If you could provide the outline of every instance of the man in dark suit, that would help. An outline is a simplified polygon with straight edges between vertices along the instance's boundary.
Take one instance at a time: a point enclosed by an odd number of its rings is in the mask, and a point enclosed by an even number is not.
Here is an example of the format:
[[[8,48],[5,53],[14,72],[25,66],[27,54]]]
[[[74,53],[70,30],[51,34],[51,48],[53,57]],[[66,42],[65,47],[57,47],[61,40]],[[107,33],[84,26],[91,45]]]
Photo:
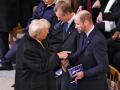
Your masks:
[[[79,46],[78,47],[77,51],[71,55],[67,58],[69,60],[70,64],[72,59],[76,60],[76,65],[81,64],[83,65],[83,71],[79,72],[77,72],[74,76],[75,80],[77,83],[78,90],[108,90],[107,85],[107,79],[106,74],[107,76],[108,61],[107,48],[106,41],[103,35],[94,27],[92,19],[92,15],[87,11],[83,11],[85,10],[81,11],[76,15],[75,20],[77,30],[80,32],[80,37],[78,43]]]
[[[71,6],[67,3],[65,1],[61,1],[57,3],[54,9],[55,11],[56,17],[57,15],[58,20],[62,21],[60,22],[56,25],[60,24],[62,24],[57,27],[59,29],[53,30],[53,38],[54,36],[58,36],[59,34],[59,38],[63,39],[62,40],[62,43],[58,45],[60,46],[56,48],[58,48],[60,49],[56,51],[58,52],[63,51],[69,51],[74,52],[76,51],[77,43],[77,37],[78,33],[75,29],[75,25],[74,20],[75,14],[72,10]],[[69,77],[68,73],[67,73],[63,71],[63,73],[61,79],[61,87],[60,85],[59,90],[69,90],[70,87],[69,86],[70,77]],[[71,64],[72,65],[75,63]],[[60,34],[61,32],[61,36]]]
[[[108,64],[107,47],[105,38],[104,37],[94,26],[92,21],[92,17],[90,13],[86,11],[81,11],[81,12],[77,14],[75,20],[76,26],[79,32],[81,32],[80,35],[80,39],[79,44],[80,42],[80,47],[79,51],[81,51],[83,52],[75,55],[80,55],[78,59],[77,65],[78,64],[82,64],[84,69],[84,71],[79,72],[75,74],[75,79],[78,83],[78,88],[81,90],[89,90],[87,89],[94,90],[107,90],[107,77],[106,77],[108,65]],[[81,34],[83,34],[87,35],[87,37],[83,37],[85,36]],[[85,49],[84,50],[84,51],[81,50]]]

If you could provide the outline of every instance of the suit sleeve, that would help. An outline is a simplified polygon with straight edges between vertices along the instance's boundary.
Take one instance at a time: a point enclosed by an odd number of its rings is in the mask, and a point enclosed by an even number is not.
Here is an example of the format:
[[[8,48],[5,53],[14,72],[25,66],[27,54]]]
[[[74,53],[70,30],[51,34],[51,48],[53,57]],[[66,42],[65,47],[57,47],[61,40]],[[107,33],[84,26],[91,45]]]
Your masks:
[[[104,13],[103,16],[103,20],[113,21],[117,21],[116,27],[114,31],[120,31],[120,9],[118,12],[112,13]]]
[[[120,9],[118,12],[112,13],[103,13],[103,20],[115,21],[116,20],[120,17],[119,14],[120,16]]]
[[[107,47],[105,43],[105,41],[101,41],[103,40],[100,41],[95,44],[95,46],[93,52],[93,54],[97,64],[95,67],[91,68],[84,72],[86,77],[96,76],[102,74],[106,74],[107,73],[108,65],[108,58],[107,51]]]
[[[33,49],[29,49],[25,51],[24,54],[24,59],[25,57],[24,62],[24,64],[29,68],[34,71],[36,71],[42,73],[46,72],[50,70],[53,70],[55,66],[56,67],[58,65],[58,61],[55,59],[54,58],[58,57],[56,56],[55,55],[55,54],[50,57],[44,57],[46,58],[43,57],[38,53],[32,50],[35,50]],[[46,60],[43,60],[44,59]]]

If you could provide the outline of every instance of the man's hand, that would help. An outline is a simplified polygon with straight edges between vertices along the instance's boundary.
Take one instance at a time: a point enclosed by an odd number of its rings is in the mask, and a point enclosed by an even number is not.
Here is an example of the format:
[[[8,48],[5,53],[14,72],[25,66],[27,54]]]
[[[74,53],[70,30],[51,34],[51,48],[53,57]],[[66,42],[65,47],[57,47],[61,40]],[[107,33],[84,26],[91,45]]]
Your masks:
[[[60,59],[66,59],[71,52],[69,51],[63,51],[56,54],[58,55]]]
[[[82,10],[82,6],[79,6],[78,10],[76,11],[79,12]]]
[[[99,0],[96,0],[92,7],[93,8],[100,8],[101,6],[101,4]]]
[[[120,31],[119,33],[118,31],[114,33],[112,37],[113,40],[118,39],[120,39]]]
[[[61,60],[61,66],[64,72],[68,72],[67,71],[68,66],[70,66],[70,64],[68,60]]]
[[[103,20],[102,13],[100,12],[97,18],[97,23],[104,21]]]
[[[74,76],[75,78],[75,82],[77,82],[77,81],[82,79],[84,76],[84,72],[82,70],[81,72],[77,72]]]

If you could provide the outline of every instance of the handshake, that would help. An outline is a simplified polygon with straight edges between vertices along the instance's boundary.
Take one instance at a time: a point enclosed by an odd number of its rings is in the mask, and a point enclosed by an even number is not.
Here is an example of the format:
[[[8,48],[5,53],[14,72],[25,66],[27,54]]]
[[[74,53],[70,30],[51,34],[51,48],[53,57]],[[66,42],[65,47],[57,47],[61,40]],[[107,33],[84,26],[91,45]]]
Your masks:
[[[57,53],[57,54],[60,59],[61,59],[61,63],[59,64],[61,64],[61,68],[62,68],[64,72],[68,72],[67,71],[68,66],[70,66],[70,64],[68,60],[67,61],[67,56],[68,58],[69,54],[71,54],[71,51],[64,51]]]

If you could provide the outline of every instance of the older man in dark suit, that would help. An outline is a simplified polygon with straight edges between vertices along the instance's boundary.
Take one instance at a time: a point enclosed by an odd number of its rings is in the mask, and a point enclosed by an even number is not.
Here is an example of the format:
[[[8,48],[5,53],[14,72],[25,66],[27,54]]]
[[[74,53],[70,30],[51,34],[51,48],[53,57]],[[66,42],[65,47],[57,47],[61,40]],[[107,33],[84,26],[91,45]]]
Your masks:
[[[16,69],[15,86],[15,90],[56,90],[55,79],[53,71],[54,67],[58,65],[58,63],[57,61],[53,59],[49,59],[50,55],[49,51],[47,49],[43,43],[42,42],[46,37],[48,33],[49,27],[50,29],[50,24],[47,20],[43,19],[39,19],[41,20],[33,20],[30,25],[29,28],[29,33],[24,36],[21,41],[19,47],[17,51],[16,58]]]
[[[76,15],[75,20],[75,21],[77,29],[80,33],[80,37],[78,43],[79,46],[78,47],[77,51],[68,57],[68,60],[71,61],[72,59],[76,60],[76,65],[81,64],[83,65],[83,71],[79,72],[77,72],[74,76],[77,83],[78,90],[108,90],[107,85],[107,77],[106,77],[108,65],[108,61],[107,48],[106,41],[103,35],[94,27],[91,14],[87,11],[81,11]],[[60,56],[63,58],[65,57]]]
[[[74,20],[75,14],[72,10],[71,6],[67,3],[64,1],[59,1],[56,5],[54,9],[55,11],[55,13],[58,19],[58,20],[62,21],[59,23],[63,24],[55,31],[52,32],[54,32],[58,32],[59,35],[61,31],[61,36],[58,37],[62,39],[62,43],[61,44],[58,48],[60,49],[56,51],[58,52],[61,51],[65,50],[63,51],[69,51],[74,52],[76,51],[77,41],[77,37],[78,33],[75,29],[75,25]],[[69,85],[70,79],[69,74],[65,72],[63,72],[62,76],[61,85],[61,89],[59,88],[61,90],[68,90],[70,89]],[[55,36],[58,34],[56,33],[56,35],[54,34],[53,38]],[[72,65],[75,63],[71,64]]]

